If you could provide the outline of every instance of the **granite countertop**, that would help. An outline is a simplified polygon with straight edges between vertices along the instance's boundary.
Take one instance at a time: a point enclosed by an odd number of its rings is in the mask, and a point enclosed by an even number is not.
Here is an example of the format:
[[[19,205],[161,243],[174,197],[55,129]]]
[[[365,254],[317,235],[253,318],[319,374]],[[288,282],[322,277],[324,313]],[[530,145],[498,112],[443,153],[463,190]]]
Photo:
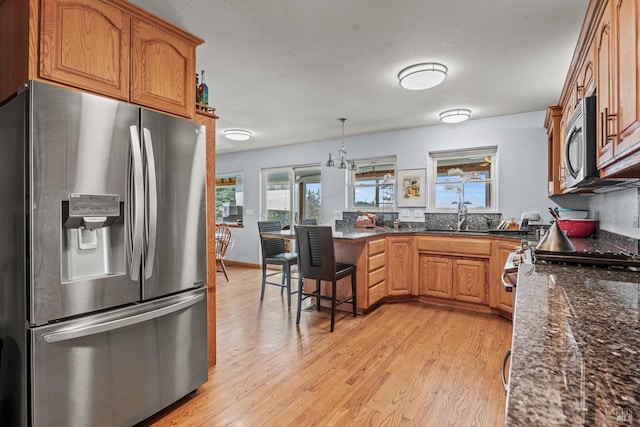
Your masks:
[[[639,425],[640,418],[640,273],[568,266],[523,264],[519,268],[513,324],[512,352],[505,424],[511,426]],[[599,242],[585,240],[585,245],[593,245]]]
[[[374,236],[397,235],[409,234],[424,235],[470,236],[478,237],[503,237],[521,240],[527,237],[527,233],[523,231],[511,232],[507,231],[487,230],[467,231],[445,230],[432,230],[424,228],[419,228],[402,228],[398,229],[388,228],[357,228],[347,231],[334,231],[333,235],[334,239],[341,240],[355,240],[365,239]]]

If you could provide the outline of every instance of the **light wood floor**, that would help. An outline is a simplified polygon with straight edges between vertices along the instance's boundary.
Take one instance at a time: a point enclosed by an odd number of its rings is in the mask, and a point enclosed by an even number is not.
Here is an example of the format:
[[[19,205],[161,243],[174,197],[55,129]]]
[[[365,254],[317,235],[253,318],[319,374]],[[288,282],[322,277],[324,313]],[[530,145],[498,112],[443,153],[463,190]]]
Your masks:
[[[295,303],[289,310],[278,288],[268,286],[264,302],[259,300],[260,270],[237,267],[229,267],[230,284],[219,273],[217,289],[217,365],[210,370],[208,382],[193,393],[140,426],[308,426],[313,425],[370,426],[496,426],[504,424],[505,393],[502,387],[500,372],[503,354],[510,347],[511,323],[498,317],[412,303],[385,304],[367,315],[354,318],[345,313],[337,314],[335,333],[330,333],[328,312],[303,312],[299,329],[295,324]]]

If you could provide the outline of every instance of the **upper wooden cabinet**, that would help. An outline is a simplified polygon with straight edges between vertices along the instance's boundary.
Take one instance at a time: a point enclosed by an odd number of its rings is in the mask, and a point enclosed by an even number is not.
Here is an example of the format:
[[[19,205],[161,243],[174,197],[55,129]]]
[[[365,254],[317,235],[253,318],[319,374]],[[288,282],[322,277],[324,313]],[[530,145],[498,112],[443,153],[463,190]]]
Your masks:
[[[130,17],[120,9],[106,2],[91,0],[77,0],[71,1],[49,0],[42,2],[40,49],[40,77],[124,100],[128,99],[129,85],[130,43]]]
[[[598,109],[597,133],[598,137],[597,150],[598,166],[602,167],[613,161],[613,150],[615,135],[614,126],[615,128],[615,92],[614,88],[615,84],[614,79],[615,72],[614,67],[614,43],[611,8],[611,4],[607,2],[607,5],[597,28],[594,42],[597,74],[597,103]]]
[[[195,48],[204,41],[122,0],[5,0],[0,3],[0,51],[4,64],[0,68],[0,100],[7,98],[29,79],[46,80],[112,97],[155,109],[195,119]],[[6,36],[16,41],[12,33],[22,34],[15,48]]]
[[[141,20],[133,20],[131,28],[132,53],[131,64],[131,102],[143,105],[152,105],[159,109],[183,115],[190,115],[195,105],[195,47],[180,37]]]
[[[561,174],[564,170],[563,160],[561,155],[562,151],[561,142],[561,129],[562,107],[558,106],[552,106],[547,109],[547,113],[545,119],[545,127],[547,130],[548,168],[548,196],[558,195],[562,193],[561,185]],[[564,181],[564,176],[562,176],[562,181]]]
[[[615,140],[614,156],[617,158],[625,156],[640,148],[640,73],[639,69],[640,29],[640,2],[636,0],[616,0],[613,4],[613,10],[615,61],[615,83],[617,106],[615,113],[617,138]]]
[[[560,129],[560,148],[564,142],[564,124],[572,109],[579,100],[592,94],[597,95],[597,164],[601,177],[640,177],[640,0],[591,0],[587,12],[567,78],[558,104],[563,110]],[[549,134],[550,130],[551,121],[545,121]],[[558,182],[558,186],[562,189],[562,183]]]

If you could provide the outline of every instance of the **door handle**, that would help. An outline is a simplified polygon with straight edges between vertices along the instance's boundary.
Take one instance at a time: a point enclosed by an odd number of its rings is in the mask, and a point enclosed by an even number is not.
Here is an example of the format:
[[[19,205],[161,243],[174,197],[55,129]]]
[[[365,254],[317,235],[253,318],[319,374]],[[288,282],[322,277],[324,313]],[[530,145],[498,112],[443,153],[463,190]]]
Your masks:
[[[130,126],[130,154],[127,193],[126,198],[128,207],[126,216],[128,227],[129,242],[128,247],[131,255],[130,262],[130,276],[133,281],[138,280],[141,266],[143,240],[144,214],[143,207],[144,202],[143,195],[144,191],[143,170],[142,158],[137,126]]]
[[[146,176],[147,196],[147,200],[145,212],[147,219],[146,223],[147,249],[145,264],[145,278],[147,279],[152,276],[155,255],[157,227],[157,214],[158,210],[157,205],[157,177],[156,172],[152,137],[151,133],[147,128],[143,128],[143,143],[145,151],[147,178]]]
[[[62,331],[43,334],[42,339],[47,343],[55,343],[85,337],[118,329],[152,320],[185,309],[194,305],[201,301],[205,298],[205,293],[200,294],[181,301],[147,312],[136,315],[92,325]]]

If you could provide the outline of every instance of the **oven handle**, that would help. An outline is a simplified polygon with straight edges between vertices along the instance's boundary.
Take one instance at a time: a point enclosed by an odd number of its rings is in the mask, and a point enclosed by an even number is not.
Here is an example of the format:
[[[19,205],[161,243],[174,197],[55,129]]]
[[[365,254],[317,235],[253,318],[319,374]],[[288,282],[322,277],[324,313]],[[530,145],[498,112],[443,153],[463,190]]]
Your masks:
[[[508,391],[509,385],[506,380],[506,376],[505,373],[507,361],[508,361],[511,355],[511,350],[508,350],[505,354],[503,359],[501,372],[502,380],[503,385],[505,392]]]
[[[507,274],[509,274],[505,271],[504,270],[501,276],[501,280],[502,284],[505,289],[506,292],[513,292],[514,285],[512,283],[508,283],[506,280]]]

